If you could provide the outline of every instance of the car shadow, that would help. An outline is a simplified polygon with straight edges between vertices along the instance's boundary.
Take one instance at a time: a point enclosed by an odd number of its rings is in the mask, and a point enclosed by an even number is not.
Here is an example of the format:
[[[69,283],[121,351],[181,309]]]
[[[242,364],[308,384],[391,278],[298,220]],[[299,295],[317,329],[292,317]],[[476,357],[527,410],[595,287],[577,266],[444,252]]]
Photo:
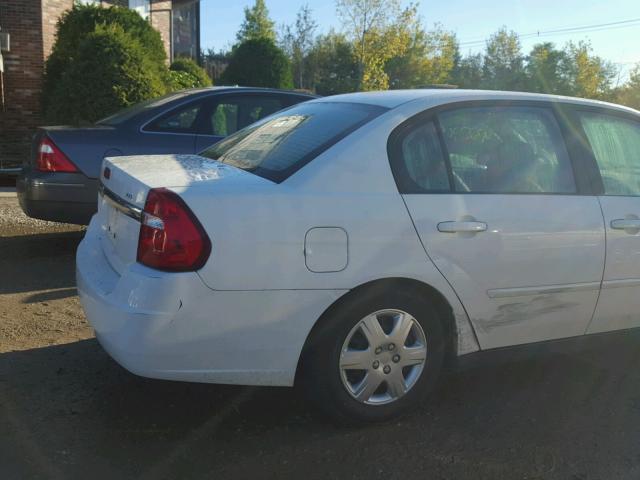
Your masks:
[[[0,461],[9,478],[43,477],[54,478],[206,478],[414,478],[426,471],[434,472],[436,478],[636,478],[640,461],[636,448],[640,439],[640,389],[638,335],[621,335],[579,352],[569,354],[551,351],[511,360],[498,353],[495,360],[447,373],[430,400],[415,412],[396,421],[360,428],[332,423],[314,413],[297,389],[244,387],[183,383],[145,379],[132,375],[114,363],[93,339],[62,345],[0,354],[0,432]]]
[[[0,237],[0,294],[14,293],[37,292],[44,290],[59,290],[49,294],[53,298],[62,298],[75,294],[75,252],[85,233],[81,231],[46,233]],[[40,301],[37,296],[29,301],[35,302]]]
[[[22,303],[36,303],[62,299],[71,297],[77,295],[77,291],[76,288],[63,288],[63,289],[41,292],[30,295],[26,297],[22,300]]]

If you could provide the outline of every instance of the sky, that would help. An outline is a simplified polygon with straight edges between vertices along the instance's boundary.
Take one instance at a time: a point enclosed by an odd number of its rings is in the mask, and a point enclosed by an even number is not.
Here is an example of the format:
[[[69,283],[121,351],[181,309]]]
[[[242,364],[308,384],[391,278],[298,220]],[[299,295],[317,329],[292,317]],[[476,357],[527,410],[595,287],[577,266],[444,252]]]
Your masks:
[[[488,0],[447,0],[443,1],[423,0],[419,3],[419,13],[426,26],[439,23],[446,29],[456,33],[463,53],[477,52],[484,49],[483,40],[503,26],[522,35],[576,27],[608,24],[637,19],[637,22],[599,27],[596,31],[555,33],[538,37],[532,36],[522,39],[523,51],[528,52],[533,44],[543,41],[551,41],[561,45],[568,41],[590,40],[596,54],[617,64],[622,71],[621,80],[625,78],[634,64],[640,62],[640,0]],[[244,17],[243,8],[254,4],[253,0],[201,0],[201,41],[203,48],[228,49],[235,42],[235,35]],[[270,15],[277,25],[294,23],[297,12],[302,5],[308,4],[319,26],[318,33],[325,33],[332,27],[339,30],[341,26],[333,0],[266,0]]]

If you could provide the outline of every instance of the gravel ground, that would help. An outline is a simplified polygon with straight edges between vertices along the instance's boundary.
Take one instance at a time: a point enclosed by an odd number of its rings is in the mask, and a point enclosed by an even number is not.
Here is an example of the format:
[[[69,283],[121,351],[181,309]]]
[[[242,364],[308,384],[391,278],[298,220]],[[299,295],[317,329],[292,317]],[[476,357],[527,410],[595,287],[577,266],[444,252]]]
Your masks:
[[[76,226],[60,224],[32,219],[24,215],[17,204],[16,198],[0,196],[0,354],[13,350],[52,344],[69,342],[92,337],[92,332],[82,314],[76,294],[73,268],[75,248],[82,237],[82,229]]]
[[[370,479],[375,478],[482,479],[640,479],[640,390],[638,333],[603,337],[577,349],[548,348],[534,356],[527,353],[513,356],[498,352],[469,367],[446,375],[431,401],[413,414],[396,422],[357,429],[330,424],[310,413],[300,395],[292,389],[234,387],[154,381],[133,376],[114,363],[97,344],[79,306],[74,285],[74,251],[83,234],[80,228],[30,221],[20,213],[14,198],[0,198],[0,433],[0,479],[80,478],[109,479],[241,478]]]

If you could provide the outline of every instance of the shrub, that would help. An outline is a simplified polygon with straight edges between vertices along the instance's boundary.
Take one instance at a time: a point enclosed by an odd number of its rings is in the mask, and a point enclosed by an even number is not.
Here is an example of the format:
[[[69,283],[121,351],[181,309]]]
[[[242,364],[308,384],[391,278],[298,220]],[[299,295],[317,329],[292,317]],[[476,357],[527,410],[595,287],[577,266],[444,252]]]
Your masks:
[[[285,54],[272,40],[265,38],[259,38],[244,41],[233,49],[228,66],[222,76],[223,82],[227,84],[235,84],[246,86],[282,88],[293,88],[290,64]]]
[[[53,94],[62,77],[74,64],[78,56],[79,48],[85,38],[94,32],[100,26],[117,25],[140,44],[138,50],[142,52],[144,57],[150,61],[146,65],[159,77],[165,82],[169,82],[166,66],[166,54],[160,34],[136,12],[127,8],[117,7],[104,8],[96,6],[75,4],[73,8],[62,16],[58,23],[58,30],[52,52],[46,62],[43,89],[43,106],[47,120],[55,120],[48,114],[59,107],[51,104],[54,98],[61,98]]]
[[[187,72],[170,70],[169,73],[169,84],[168,88],[170,91],[174,91],[194,88],[198,87],[197,83],[197,79]]]
[[[184,88],[207,87],[213,84],[211,79],[205,70],[194,61],[188,58],[178,58],[170,65],[170,72],[173,78],[183,78],[180,82],[182,84],[186,82],[190,84],[189,86],[183,87]],[[183,75],[175,75],[178,74],[187,74],[187,76]],[[186,81],[188,77],[190,80]]]
[[[51,94],[48,113],[54,121],[75,124],[91,123],[132,104],[164,94],[166,90],[165,84],[141,43],[117,25],[97,26],[95,32],[89,34],[81,42],[74,57],[73,63],[64,71]]]

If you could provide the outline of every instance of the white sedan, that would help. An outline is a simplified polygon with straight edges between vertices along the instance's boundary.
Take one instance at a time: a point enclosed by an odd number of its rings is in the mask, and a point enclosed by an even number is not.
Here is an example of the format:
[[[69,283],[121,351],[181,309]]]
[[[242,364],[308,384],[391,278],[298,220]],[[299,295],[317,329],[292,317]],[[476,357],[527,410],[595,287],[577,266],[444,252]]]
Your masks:
[[[640,113],[619,106],[576,99],[530,94],[452,90],[420,90],[350,94],[314,100],[278,113],[236,133],[197,156],[169,155],[110,158],[104,161],[98,210],[77,253],[77,282],[82,304],[101,344],[122,366],[137,374],[155,378],[214,383],[291,386],[300,382],[317,405],[338,418],[361,422],[385,419],[406,411],[429,393],[447,359],[483,350],[640,326]]]

